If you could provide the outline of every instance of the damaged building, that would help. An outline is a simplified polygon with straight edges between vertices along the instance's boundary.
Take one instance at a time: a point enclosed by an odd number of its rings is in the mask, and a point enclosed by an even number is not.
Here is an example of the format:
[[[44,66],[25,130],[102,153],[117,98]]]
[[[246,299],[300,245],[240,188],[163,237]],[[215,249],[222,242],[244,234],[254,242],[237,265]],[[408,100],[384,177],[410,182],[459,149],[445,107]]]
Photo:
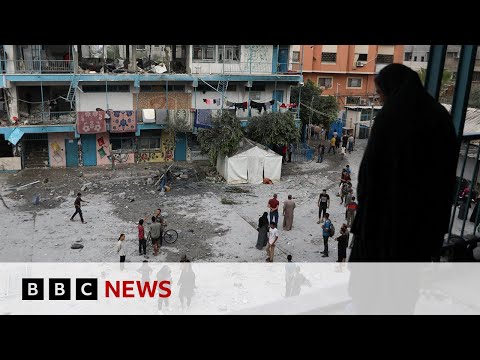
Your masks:
[[[201,153],[196,137],[199,128],[209,128],[213,116],[223,111],[234,112],[245,127],[250,118],[263,112],[290,111],[298,114],[298,107],[290,102],[290,88],[297,85],[303,80],[300,65],[293,46],[287,45],[3,45],[0,54],[0,62],[4,76],[0,78],[0,171],[16,170],[35,167],[68,167],[110,165],[114,163],[128,163],[182,161],[193,161],[206,159]],[[183,131],[175,133],[169,129],[171,123],[180,124]]]

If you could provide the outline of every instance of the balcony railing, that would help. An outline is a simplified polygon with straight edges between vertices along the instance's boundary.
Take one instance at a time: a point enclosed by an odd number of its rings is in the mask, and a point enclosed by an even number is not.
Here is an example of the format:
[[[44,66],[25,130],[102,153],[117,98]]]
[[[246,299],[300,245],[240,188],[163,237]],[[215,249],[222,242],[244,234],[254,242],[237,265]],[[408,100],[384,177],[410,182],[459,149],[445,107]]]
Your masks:
[[[275,70],[274,65],[270,62],[241,62],[219,63],[193,62],[192,69],[194,74],[297,74],[301,73],[300,63],[278,63]]]
[[[448,261],[474,261],[473,256],[473,250],[480,241],[480,194],[476,191],[479,181],[478,177],[480,168],[480,133],[473,134],[465,134],[462,139],[457,168],[457,184],[454,196],[448,236],[445,241],[442,253],[443,258]]]
[[[27,116],[20,116],[19,125],[56,125],[75,124],[77,115],[75,111],[70,111],[66,112],[43,112],[37,113]]]
[[[73,61],[69,60],[10,60],[14,62],[14,67],[15,73],[32,74],[59,73],[73,73]]]

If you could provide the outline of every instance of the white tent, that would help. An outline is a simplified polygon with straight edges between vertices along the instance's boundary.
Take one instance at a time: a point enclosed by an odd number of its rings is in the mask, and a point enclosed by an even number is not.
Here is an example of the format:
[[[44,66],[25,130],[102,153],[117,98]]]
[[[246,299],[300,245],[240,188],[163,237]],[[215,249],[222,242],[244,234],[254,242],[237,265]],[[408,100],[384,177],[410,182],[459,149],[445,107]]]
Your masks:
[[[217,159],[217,171],[226,179],[227,183],[232,184],[247,183],[258,184],[262,183],[264,178],[268,178],[275,182],[281,179],[282,157],[273,151],[262,145],[254,142],[248,139],[243,139],[240,148],[232,157],[224,156],[220,154]]]

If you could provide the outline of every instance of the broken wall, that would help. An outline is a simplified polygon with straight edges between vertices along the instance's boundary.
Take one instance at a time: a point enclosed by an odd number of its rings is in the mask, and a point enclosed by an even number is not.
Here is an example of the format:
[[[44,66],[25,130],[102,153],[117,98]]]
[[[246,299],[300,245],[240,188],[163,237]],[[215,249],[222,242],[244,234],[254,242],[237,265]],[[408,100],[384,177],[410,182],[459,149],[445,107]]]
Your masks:
[[[21,158],[19,157],[4,157],[0,158],[0,171],[2,171],[21,170]]]

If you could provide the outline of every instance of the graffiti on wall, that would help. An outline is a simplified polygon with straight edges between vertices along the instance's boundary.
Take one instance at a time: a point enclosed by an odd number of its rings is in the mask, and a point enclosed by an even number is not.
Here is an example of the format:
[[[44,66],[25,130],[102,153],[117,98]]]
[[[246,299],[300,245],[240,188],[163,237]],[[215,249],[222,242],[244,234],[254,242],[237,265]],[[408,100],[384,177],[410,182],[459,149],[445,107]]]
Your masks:
[[[162,162],[164,161],[164,157],[162,152],[154,152],[148,151],[150,152],[144,151],[139,151],[137,154],[137,163],[148,162]]]
[[[99,155],[102,160],[106,155],[107,157],[107,151],[109,156],[109,151],[108,147],[107,147],[103,137],[101,137],[97,139],[97,143],[98,147],[97,151]]]
[[[114,158],[115,163],[125,163],[128,161],[130,154],[128,153],[113,153],[112,155],[110,155],[108,155],[108,159],[111,161],[112,161],[112,157],[113,154],[113,160]]]
[[[51,144],[53,155],[52,157],[54,161],[58,164],[63,162],[62,150],[59,144],[56,141],[52,143]]]

